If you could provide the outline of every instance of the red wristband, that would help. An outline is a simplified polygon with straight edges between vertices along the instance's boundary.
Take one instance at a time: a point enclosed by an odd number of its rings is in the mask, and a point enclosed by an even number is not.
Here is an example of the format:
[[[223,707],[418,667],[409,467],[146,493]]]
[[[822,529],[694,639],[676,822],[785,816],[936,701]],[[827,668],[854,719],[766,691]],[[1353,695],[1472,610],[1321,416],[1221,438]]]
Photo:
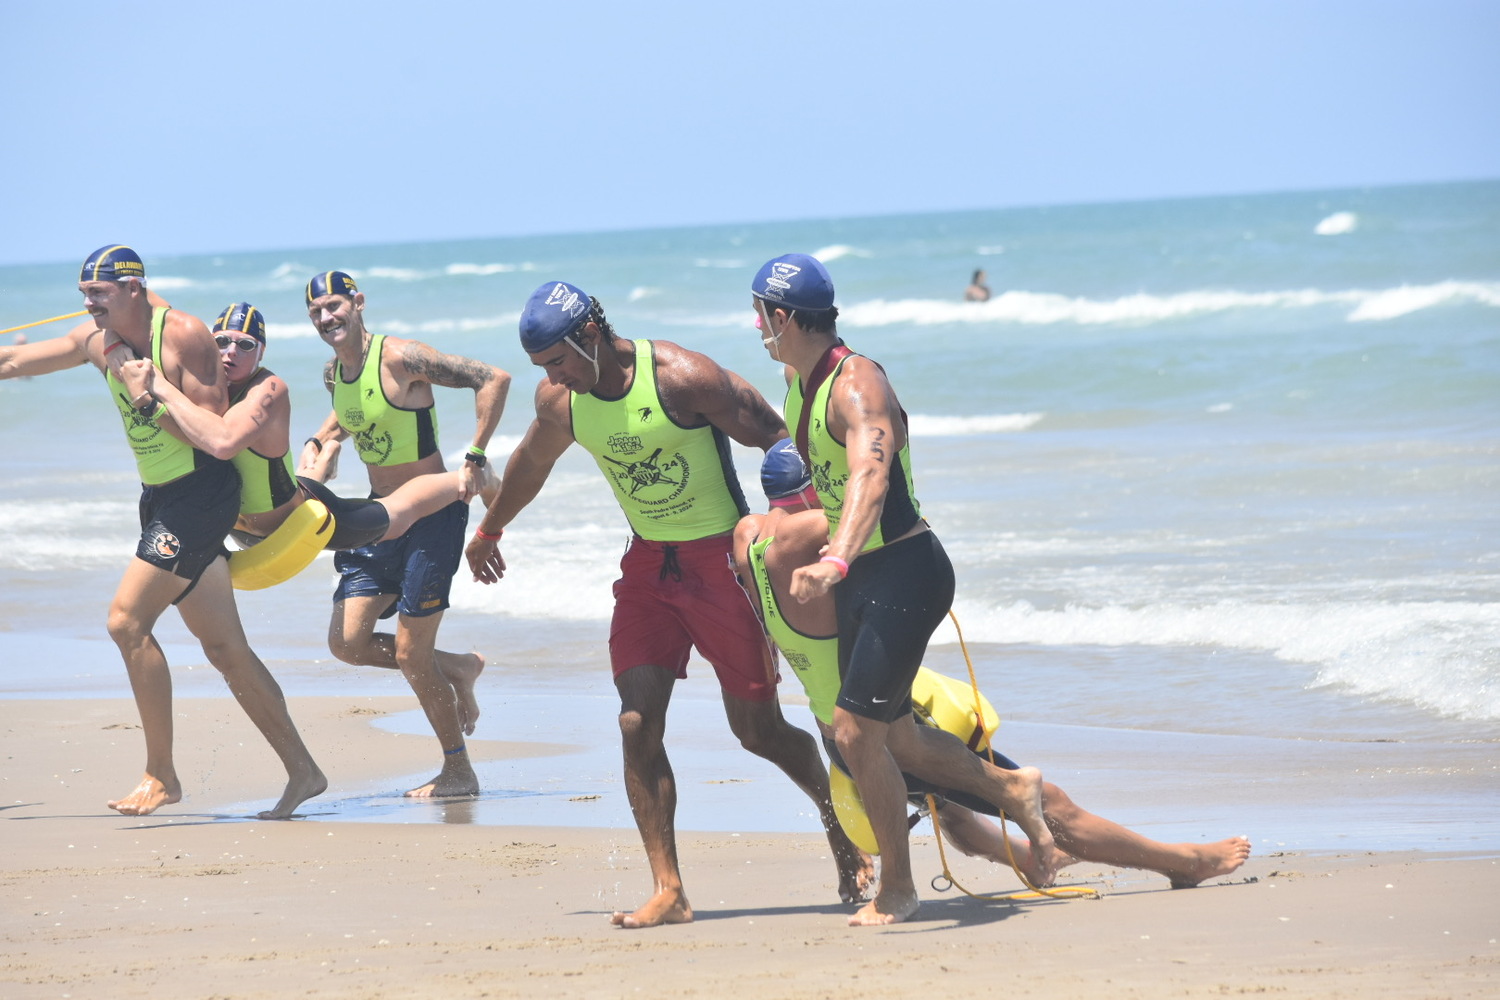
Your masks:
[[[830,555],[825,555],[821,557],[820,562],[834,565],[840,572],[841,579],[847,578],[849,571],[849,564],[842,558]]]
[[[486,533],[482,528],[476,528],[475,535],[478,539],[489,542],[497,542],[502,538],[503,532],[503,528],[493,534]]]

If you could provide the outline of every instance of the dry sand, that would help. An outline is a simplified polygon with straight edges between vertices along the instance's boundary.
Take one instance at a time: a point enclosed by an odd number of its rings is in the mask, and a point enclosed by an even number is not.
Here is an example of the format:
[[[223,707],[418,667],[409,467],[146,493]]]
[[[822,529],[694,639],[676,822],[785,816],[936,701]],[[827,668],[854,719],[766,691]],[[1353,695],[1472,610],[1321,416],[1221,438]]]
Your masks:
[[[1388,853],[1254,856],[1241,871],[1195,890],[1172,891],[1161,876],[1082,864],[1067,871],[1063,880],[1099,889],[1100,900],[985,902],[929,890],[916,921],[884,929],[847,929],[825,843],[802,835],[680,833],[681,866],[698,919],[690,925],[624,932],[609,925],[609,913],[644,901],[651,879],[634,830],[481,826],[465,822],[465,807],[414,806],[411,823],[254,822],[214,810],[249,800],[274,800],[282,779],[275,759],[228,698],[178,700],[177,752],[188,798],[147,818],[118,817],[103,804],[134,786],[144,754],[134,706],[122,700],[0,701],[0,941],[0,998],[173,998],[730,997],[1191,997],[1260,994],[1294,998],[1500,996],[1500,862],[1491,857]],[[369,726],[370,711],[410,709],[411,700],[292,699],[293,714],[334,785],[329,794],[418,768],[433,757],[432,738],[386,734]],[[1014,876],[966,859],[954,869],[977,892],[1011,892]],[[942,871],[931,837],[917,837],[912,858],[923,879]],[[476,740],[478,758],[527,752],[523,746]]]

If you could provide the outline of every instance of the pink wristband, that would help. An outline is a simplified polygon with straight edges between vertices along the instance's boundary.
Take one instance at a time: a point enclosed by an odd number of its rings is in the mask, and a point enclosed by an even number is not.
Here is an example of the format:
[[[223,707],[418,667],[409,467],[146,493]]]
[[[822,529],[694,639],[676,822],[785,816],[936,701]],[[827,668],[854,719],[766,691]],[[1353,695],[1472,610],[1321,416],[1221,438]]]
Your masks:
[[[847,578],[849,571],[849,565],[844,559],[830,555],[825,555],[821,557],[820,562],[832,564],[839,570],[841,579]]]

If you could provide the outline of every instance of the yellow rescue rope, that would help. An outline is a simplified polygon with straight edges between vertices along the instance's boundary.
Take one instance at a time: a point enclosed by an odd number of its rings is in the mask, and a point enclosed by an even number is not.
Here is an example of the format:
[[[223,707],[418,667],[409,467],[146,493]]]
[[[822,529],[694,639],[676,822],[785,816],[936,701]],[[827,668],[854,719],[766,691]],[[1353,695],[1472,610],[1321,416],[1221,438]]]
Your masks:
[[[0,335],[2,335],[65,319],[75,318],[86,314],[87,310],[81,310],[72,313],[56,316],[19,325],[4,329],[0,329]]]
[[[926,798],[928,815],[933,823],[943,874],[933,878],[931,884],[935,891],[947,891],[938,882],[943,879],[952,887],[973,898],[986,901],[1011,901],[1044,898],[1099,897],[1098,890],[1084,887],[1040,888],[1032,884],[1016,861],[1006,831],[1006,819],[1003,809],[1000,813],[1001,835],[1007,860],[1017,876],[1029,891],[1000,895],[982,895],[972,892],[957,881],[950,868],[944,846],[937,805],[933,795],[928,794]],[[984,717],[975,669],[956,615],[950,609],[949,616],[953,622],[967,666],[974,699],[974,711],[978,726],[983,726]],[[986,750],[990,763],[995,763],[992,743],[986,743]]]

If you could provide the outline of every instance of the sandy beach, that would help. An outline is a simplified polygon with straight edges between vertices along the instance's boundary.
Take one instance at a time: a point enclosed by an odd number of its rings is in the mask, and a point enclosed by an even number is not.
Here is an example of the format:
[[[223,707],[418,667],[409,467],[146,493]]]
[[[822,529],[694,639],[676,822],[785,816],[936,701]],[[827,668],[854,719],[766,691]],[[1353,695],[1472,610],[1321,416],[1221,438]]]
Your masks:
[[[274,757],[228,698],[179,698],[176,748],[188,796],[151,817],[121,818],[103,806],[135,781],[142,752],[134,705],[122,698],[0,701],[0,815],[3,825],[0,994],[7,998],[341,998],[726,996],[783,997],[1188,997],[1268,993],[1284,997],[1491,997],[1500,989],[1500,863],[1494,856],[1421,853],[1256,854],[1240,871],[1194,890],[1172,891],[1160,875],[1079,864],[1061,881],[1098,889],[1102,898],[989,903],[927,889],[917,920],[887,929],[847,929],[825,843],[818,836],[681,832],[681,863],[698,920],[690,925],[624,932],[609,925],[610,912],[644,900],[650,878],[635,830],[477,825],[465,803],[414,804],[410,823],[318,822],[314,800],[306,820],[264,824],[224,810],[230,804],[273,797],[282,779]],[[410,709],[411,698],[292,698],[293,713],[337,790],[407,772],[429,749],[430,737],[387,733],[370,725],[371,715]],[[1013,893],[1014,875],[950,854],[955,875],[977,893]],[[943,870],[931,835],[914,838],[913,859],[921,881]],[[480,760],[528,753],[526,744],[476,739],[472,750]]]

